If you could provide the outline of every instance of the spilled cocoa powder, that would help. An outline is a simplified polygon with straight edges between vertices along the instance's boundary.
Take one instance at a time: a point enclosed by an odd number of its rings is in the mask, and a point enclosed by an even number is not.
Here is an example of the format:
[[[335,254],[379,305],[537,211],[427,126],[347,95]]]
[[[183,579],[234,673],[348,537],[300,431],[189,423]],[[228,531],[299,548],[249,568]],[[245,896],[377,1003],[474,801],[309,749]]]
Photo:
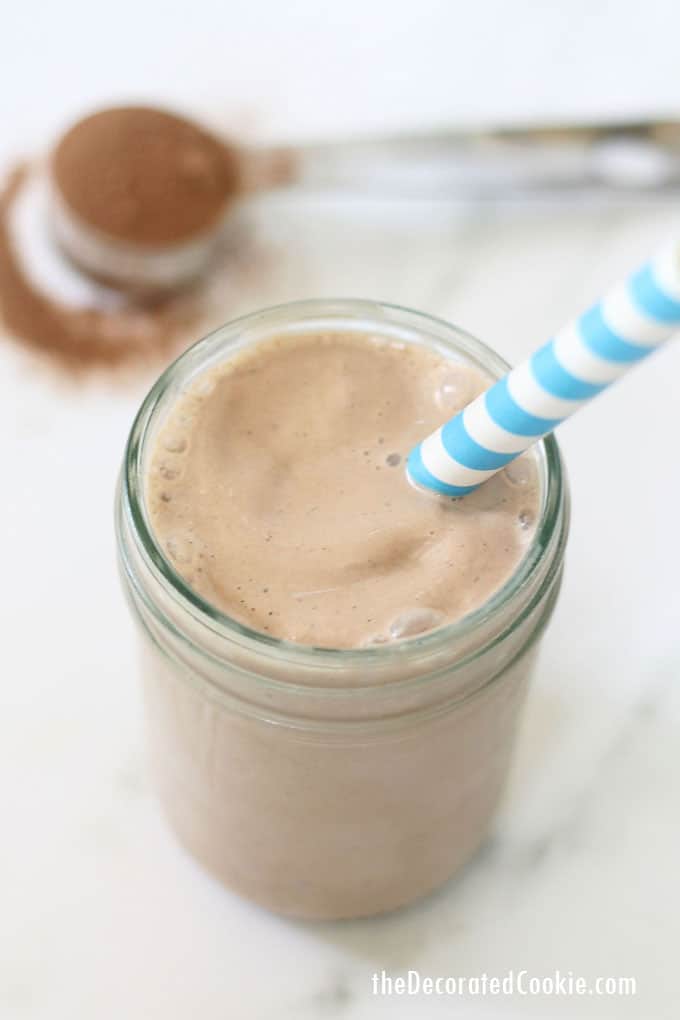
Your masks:
[[[145,303],[131,303],[113,310],[90,307],[72,307],[61,303],[35,287],[25,274],[12,240],[9,218],[12,205],[29,172],[28,167],[23,165],[12,170],[0,199],[0,314],[9,333],[29,347],[47,354],[68,370],[77,372],[96,367],[114,367],[128,362],[151,363],[172,354],[186,330],[197,318],[196,295],[185,293]]]
[[[247,150],[228,144],[182,117],[147,107],[118,107],[94,113],[72,126],[52,150],[47,172],[27,163],[13,167],[0,194],[0,318],[11,337],[44,354],[71,373],[100,368],[154,365],[175,355],[184,343],[224,321],[242,299],[243,287],[254,274],[257,282],[271,271],[269,255],[229,207],[241,196],[290,182],[296,169],[287,150]],[[115,276],[91,259],[92,249],[77,250],[83,238],[106,254],[133,253],[136,259],[183,260],[187,250],[205,245],[205,258],[190,272],[158,287],[134,261],[129,279],[114,267]],[[63,209],[81,241],[69,245],[59,227]],[[53,282],[63,272],[74,277],[64,290]],[[229,209],[228,241],[222,225]],[[35,201],[36,185],[43,198]]]
[[[115,239],[137,246],[160,248],[184,242],[212,229],[219,221],[228,203],[240,190],[240,160],[238,151],[192,122],[167,111],[140,106],[111,108],[99,111],[77,122],[59,141],[52,154],[51,165],[53,183],[64,203],[83,225]]]

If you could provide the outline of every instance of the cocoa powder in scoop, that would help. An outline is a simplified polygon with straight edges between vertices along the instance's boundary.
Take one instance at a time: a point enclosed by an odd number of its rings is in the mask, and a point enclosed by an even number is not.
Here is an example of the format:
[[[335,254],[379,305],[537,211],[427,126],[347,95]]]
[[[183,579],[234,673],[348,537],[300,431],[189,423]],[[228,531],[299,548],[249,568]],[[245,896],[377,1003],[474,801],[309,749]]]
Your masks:
[[[35,287],[25,273],[11,236],[10,223],[11,208],[28,172],[27,168],[19,167],[13,171],[4,190],[0,195],[0,313],[4,327],[13,337],[34,350],[47,354],[53,361],[69,371],[78,373],[97,368],[110,368],[131,363],[153,364],[174,354],[178,344],[197,318],[198,310],[193,295],[183,294],[177,297],[166,297],[153,304],[132,304],[113,310],[92,306],[74,307],[61,303]]]
[[[221,228],[226,207],[244,193],[289,180],[291,164],[275,152],[250,162],[244,150],[226,145],[199,126],[173,114],[145,107],[121,107],[100,111],[75,124],[57,144],[50,157],[48,174],[40,163],[13,168],[0,195],[0,318],[7,333],[72,372],[134,364],[157,364],[175,354],[179,347],[231,316],[233,304],[241,301],[243,286],[269,272],[269,256],[235,215],[227,236]],[[136,259],[182,257],[182,251],[208,244],[207,262],[194,277],[152,290],[144,278],[125,281],[93,266],[63,242],[55,217],[55,194],[60,215],[64,209],[78,231],[106,253],[133,252]]]
[[[51,164],[53,182],[70,211],[85,225],[110,237],[134,245],[157,248],[182,243],[214,227],[231,199],[239,190],[239,154],[196,124],[166,111],[141,106],[106,109],[95,113],[76,123],[62,138],[53,152]]]

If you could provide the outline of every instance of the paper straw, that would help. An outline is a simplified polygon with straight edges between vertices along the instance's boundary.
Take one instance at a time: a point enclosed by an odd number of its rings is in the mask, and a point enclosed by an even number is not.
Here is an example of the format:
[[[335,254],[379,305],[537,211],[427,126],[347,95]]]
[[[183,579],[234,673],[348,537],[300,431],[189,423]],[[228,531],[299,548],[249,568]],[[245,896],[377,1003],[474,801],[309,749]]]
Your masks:
[[[680,241],[669,246],[577,319],[557,333],[554,338],[415,447],[407,461],[408,474],[414,483],[453,497],[464,496],[476,488],[608,386],[680,328]]]

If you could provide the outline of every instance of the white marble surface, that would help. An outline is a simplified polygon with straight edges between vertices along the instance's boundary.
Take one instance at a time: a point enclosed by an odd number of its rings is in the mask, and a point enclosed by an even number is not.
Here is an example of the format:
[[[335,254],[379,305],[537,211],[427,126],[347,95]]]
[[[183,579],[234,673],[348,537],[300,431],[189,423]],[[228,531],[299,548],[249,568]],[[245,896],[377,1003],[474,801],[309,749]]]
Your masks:
[[[133,634],[115,577],[111,509],[114,479],[130,419],[148,380],[121,386],[61,382],[4,341],[0,346],[0,447],[3,456],[0,711],[0,1016],[9,1020],[286,1020],[467,1017],[500,1020],[513,1017],[670,1020],[678,1015],[677,950],[680,943],[680,770],[678,461],[680,346],[672,344],[563,427],[561,438],[572,482],[574,516],[565,587],[530,698],[510,787],[491,842],[463,875],[427,901],[389,918],[340,925],[298,924],[271,917],[221,889],[176,847],[159,814],[145,771]],[[268,200],[252,207],[268,269],[237,281],[234,312],[286,298],[342,294],[379,297],[449,317],[516,360],[680,225],[680,204],[630,202],[603,209],[548,205],[500,208]],[[383,968],[393,976],[415,968],[423,975],[502,975],[509,969],[637,978],[636,998],[374,998],[370,975]],[[73,64],[62,60],[63,79],[50,102],[29,75],[25,113],[3,137],[3,151],[31,141],[84,98]],[[136,35],[127,69],[113,66],[115,46],[106,51],[99,72],[90,53],[82,59],[96,96],[150,88]],[[603,3],[563,5],[551,23],[546,6],[525,48],[540,37],[565,74],[570,62],[557,44],[571,11],[588,11],[596,40],[610,33]],[[17,42],[32,40],[51,69],[54,10],[11,12],[8,53],[18,74]],[[674,86],[660,81],[672,50],[661,39],[659,60],[646,59],[642,104],[669,106]],[[217,86],[228,88],[229,71],[208,63],[187,84],[188,101],[211,106]],[[274,44],[256,35],[253,3],[235,33],[270,54]],[[159,49],[181,32],[180,14],[169,4],[168,22],[153,43]],[[617,53],[601,72],[603,105],[613,105]],[[389,105],[381,83],[370,94],[368,121]],[[414,19],[418,78],[425,75],[423,29]],[[630,483],[629,458],[649,465],[646,485]],[[163,60],[157,94],[180,95]],[[445,114],[422,90],[418,116]],[[206,38],[218,5],[198,4]],[[616,80],[622,110],[635,91],[627,78]],[[531,112],[528,78],[513,109]],[[368,56],[358,42],[358,80],[367,79]],[[586,41],[583,53],[594,81],[596,48]],[[307,126],[313,130],[320,109],[307,97]],[[559,68],[546,87],[556,109],[558,90]],[[513,112],[496,84],[497,111]],[[351,17],[334,12],[347,41]],[[467,30],[482,40],[482,13]],[[289,95],[307,96],[298,73]],[[248,80],[243,59],[234,74],[240,86]],[[338,123],[350,114],[334,93]],[[188,63],[197,46],[197,30],[189,32]],[[489,87],[472,111],[493,103]],[[586,108],[586,88],[578,86],[576,106]],[[150,5],[139,17],[147,30],[151,23]],[[627,51],[633,54],[632,29],[626,24]],[[408,92],[397,75],[389,87]],[[77,5],[59,5],[70,19]]]

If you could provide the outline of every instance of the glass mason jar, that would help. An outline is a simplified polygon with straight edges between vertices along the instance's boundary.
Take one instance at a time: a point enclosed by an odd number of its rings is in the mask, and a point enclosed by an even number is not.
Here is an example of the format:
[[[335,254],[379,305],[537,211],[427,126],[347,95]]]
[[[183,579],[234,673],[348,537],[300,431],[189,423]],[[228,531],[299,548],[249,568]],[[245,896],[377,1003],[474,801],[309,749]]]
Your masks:
[[[262,311],[224,326],[192,347],[165,371],[145,399],[131,431],[117,495],[116,515],[119,557],[124,587],[141,633],[142,675],[152,767],[163,806],[182,843],[233,890],[275,911],[308,919],[356,917],[392,910],[432,890],[459,869],[483,840],[507,776],[518,719],[540,636],[551,615],[558,592],[568,528],[568,494],[557,445],[551,436],[534,447],[542,502],[535,534],[514,574],[485,604],[455,623],[406,641],[347,650],[326,650],[271,638],[224,615],[194,592],[174,570],[151,530],[145,498],[145,477],[156,432],[179,395],[207,368],[272,335],[333,330],[367,332],[403,342],[427,345],[450,358],[472,364],[494,378],[506,373],[508,365],[483,344],[447,323],[405,309],[364,301],[307,301]]]

